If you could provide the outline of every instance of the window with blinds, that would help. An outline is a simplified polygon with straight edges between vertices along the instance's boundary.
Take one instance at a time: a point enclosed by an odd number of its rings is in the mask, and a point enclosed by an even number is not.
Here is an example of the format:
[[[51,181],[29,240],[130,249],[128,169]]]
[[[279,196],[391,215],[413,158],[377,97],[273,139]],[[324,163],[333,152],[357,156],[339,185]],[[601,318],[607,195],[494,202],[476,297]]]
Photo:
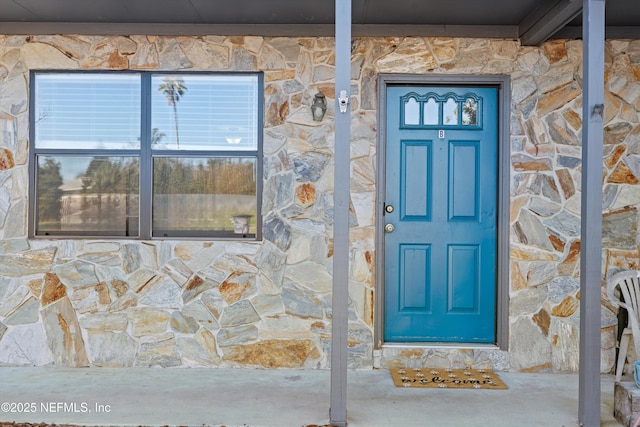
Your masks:
[[[31,75],[30,130],[30,175],[32,180],[29,217],[30,236],[158,238],[260,238],[260,224],[262,149],[262,75],[258,73],[189,73],[33,71]]]

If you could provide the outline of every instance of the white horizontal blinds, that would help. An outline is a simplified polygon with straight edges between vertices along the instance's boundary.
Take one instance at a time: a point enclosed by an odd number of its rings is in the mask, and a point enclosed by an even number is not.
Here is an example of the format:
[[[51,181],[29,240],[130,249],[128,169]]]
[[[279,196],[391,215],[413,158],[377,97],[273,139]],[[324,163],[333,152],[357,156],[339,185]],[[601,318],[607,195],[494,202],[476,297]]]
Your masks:
[[[258,150],[258,77],[254,75],[187,75],[183,74],[169,75],[158,74],[152,77],[151,97],[152,101],[151,122],[152,134],[156,135],[152,148],[157,149],[248,151]]]
[[[140,75],[136,73],[36,73],[35,84],[35,148],[74,149],[138,149],[140,144],[140,114],[141,104]]]

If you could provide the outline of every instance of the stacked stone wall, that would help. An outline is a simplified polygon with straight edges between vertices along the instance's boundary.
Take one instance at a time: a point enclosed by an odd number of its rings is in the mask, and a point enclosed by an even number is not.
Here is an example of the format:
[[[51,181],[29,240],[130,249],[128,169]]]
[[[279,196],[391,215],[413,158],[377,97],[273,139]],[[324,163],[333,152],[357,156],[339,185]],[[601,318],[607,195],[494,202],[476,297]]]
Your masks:
[[[115,366],[184,366],[295,368],[328,368],[330,348],[333,187],[334,43],[332,38],[89,36],[0,36],[0,365]],[[572,371],[578,368],[581,106],[582,42],[555,40],[538,47],[523,47],[515,40],[392,38],[354,38],[352,45],[351,239],[349,367],[360,368],[401,365],[491,366],[497,369],[528,371]],[[33,69],[97,70],[264,71],[264,111],[263,242],[201,241],[51,240],[27,239],[29,99],[29,73]],[[376,80],[379,73],[505,74],[511,76],[510,218],[509,350],[388,348],[374,351],[376,139]],[[638,209],[640,205],[640,41],[608,41],[606,63],[603,271],[638,267]],[[603,299],[602,371],[612,369],[615,343],[615,309]],[[329,110],[323,122],[312,122],[309,106],[318,90],[328,97]]]

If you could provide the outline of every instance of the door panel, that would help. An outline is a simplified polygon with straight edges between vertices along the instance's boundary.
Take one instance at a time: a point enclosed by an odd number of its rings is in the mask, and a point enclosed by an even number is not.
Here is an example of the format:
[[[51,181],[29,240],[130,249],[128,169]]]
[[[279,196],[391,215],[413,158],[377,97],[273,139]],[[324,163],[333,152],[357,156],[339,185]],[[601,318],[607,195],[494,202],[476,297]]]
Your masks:
[[[478,301],[479,290],[478,285],[479,250],[478,245],[450,245],[448,248],[448,266],[449,270],[448,291],[448,313],[457,312],[478,313],[479,306]]]
[[[449,191],[448,197],[449,205],[449,220],[470,220],[474,221],[477,219],[478,183],[478,178],[476,174],[479,169],[478,142],[450,142],[449,169],[449,183],[447,187]]]
[[[415,142],[402,141],[401,167],[402,179],[400,189],[401,193],[401,214],[403,220],[429,220],[430,215],[430,199],[432,192],[431,186],[434,185],[429,178],[431,169],[431,144],[428,142]]]
[[[400,250],[401,276],[400,285],[404,287],[400,289],[401,297],[401,302],[400,311],[419,311],[428,312],[430,309],[429,289],[430,245],[401,245]],[[415,283],[421,283],[425,286],[410,286]]]
[[[385,259],[385,282],[384,337],[386,342],[451,342],[494,343],[496,327],[496,286],[497,136],[497,88],[479,87],[387,86],[387,109],[385,177],[385,205],[393,207],[384,212],[385,223],[393,226],[384,235]]]

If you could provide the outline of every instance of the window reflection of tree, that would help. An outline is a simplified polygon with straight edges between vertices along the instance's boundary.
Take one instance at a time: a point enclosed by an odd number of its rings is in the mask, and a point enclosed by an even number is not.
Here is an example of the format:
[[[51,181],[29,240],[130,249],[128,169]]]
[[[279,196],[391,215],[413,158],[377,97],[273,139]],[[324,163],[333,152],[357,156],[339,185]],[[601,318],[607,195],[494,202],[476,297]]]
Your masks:
[[[62,203],[61,199],[63,194],[61,187],[63,184],[63,179],[61,173],[61,164],[50,158],[46,158],[43,164],[39,164],[37,191],[38,197],[38,220],[40,227],[48,229],[60,229]]]
[[[154,206],[153,221],[156,228],[214,229],[221,230],[231,227],[229,216],[235,214],[255,214],[255,206],[248,212],[244,211],[242,199],[247,195],[253,202],[256,192],[255,160],[251,159],[233,158],[199,158],[195,159],[158,158],[154,160]]]
[[[477,104],[475,100],[470,98],[464,102],[462,107],[463,111],[463,125],[477,125]]]
[[[163,79],[163,83],[157,89],[164,94],[167,99],[169,106],[171,106],[173,110],[176,136],[176,145],[178,150],[180,148],[178,118],[177,107],[177,103],[187,90],[187,89],[182,78],[172,78],[168,77]]]
[[[135,161],[123,158],[94,157],[89,164],[81,178],[82,184],[81,218],[83,224],[88,226],[82,228],[105,230],[125,230],[127,218],[131,213],[131,209],[137,211],[137,204],[135,208],[129,199],[138,192],[138,181],[139,173],[136,159]]]

